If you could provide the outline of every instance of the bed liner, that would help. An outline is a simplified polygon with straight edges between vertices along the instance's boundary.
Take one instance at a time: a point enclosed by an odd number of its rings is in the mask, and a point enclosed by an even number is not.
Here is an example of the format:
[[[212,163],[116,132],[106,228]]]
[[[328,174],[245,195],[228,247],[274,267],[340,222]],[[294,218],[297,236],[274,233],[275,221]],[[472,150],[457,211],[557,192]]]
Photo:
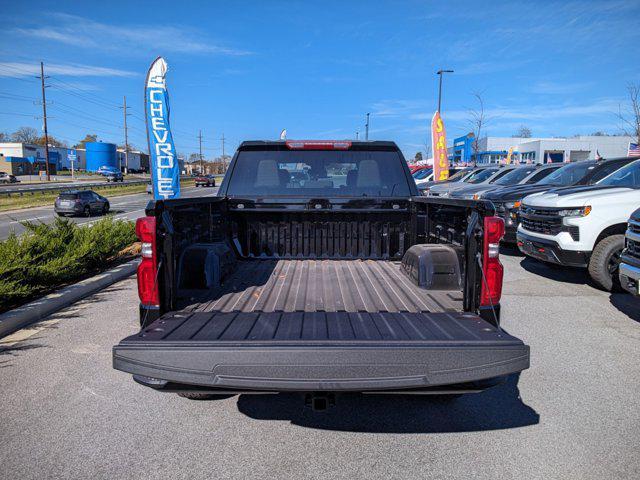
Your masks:
[[[137,334],[126,338],[114,348],[114,367],[136,375],[157,380],[157,385],[195,385],[213,390],[274,391],[394,391],[465,383],[502,376],[528,368],[529,349],[523,342],[471,313],[461,311],[462,293],[455,291],[426,291],[410,282],[396,262],[357,260],[256,260],[240,262],[237,271],[218,289],[208,293],[208,300],[193,304],[182,310],[168,313]]]

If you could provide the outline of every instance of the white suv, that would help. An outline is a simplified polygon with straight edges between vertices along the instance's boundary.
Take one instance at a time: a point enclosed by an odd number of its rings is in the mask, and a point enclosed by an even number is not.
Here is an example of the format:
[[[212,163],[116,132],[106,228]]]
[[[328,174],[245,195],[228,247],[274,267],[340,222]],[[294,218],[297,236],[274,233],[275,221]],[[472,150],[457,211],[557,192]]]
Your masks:
[[[520,208],[517,235],[518,246],[524,254],[547,262],[578,267],[587,267],[592,278],[602,289],[611,290],[619,285],[618,270],[628,218],[640,205],[640,159],[623,167],[594,185],[561,188],[525,197]]]

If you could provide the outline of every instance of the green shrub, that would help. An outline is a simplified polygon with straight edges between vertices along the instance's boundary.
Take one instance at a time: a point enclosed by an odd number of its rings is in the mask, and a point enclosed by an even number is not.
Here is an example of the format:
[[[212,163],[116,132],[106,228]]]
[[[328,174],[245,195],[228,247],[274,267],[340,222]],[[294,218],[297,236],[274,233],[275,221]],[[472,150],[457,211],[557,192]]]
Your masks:
[[[12,234],[9,238],[0,243],[0,311],[3,311],[62,285],[72,283],[80,278],[103,268],[114,261],[119,252],[136,241],[133,222],[118,220],[107,217],[90,225],[78,225],[67,219],[58,218],[51,224],[25,222],[26,231],[19,235]]]

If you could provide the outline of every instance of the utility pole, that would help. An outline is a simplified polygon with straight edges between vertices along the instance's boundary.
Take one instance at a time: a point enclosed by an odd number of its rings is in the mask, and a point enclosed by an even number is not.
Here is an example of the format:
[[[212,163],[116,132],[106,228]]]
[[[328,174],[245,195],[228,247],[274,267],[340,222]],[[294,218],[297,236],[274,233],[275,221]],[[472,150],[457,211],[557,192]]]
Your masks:
[[[199,154],[201,170],[201,175],[204,175],[204,168],[202,150],[202,133],[200,129],[198,137],[199,141]]]
[[[44,69],[43,62],[41,62],[41,73],[40,77],[41,81],[42,96],[43,116],[44,137],[45,143],[45,155],[46,173],[46,177],[47,181],[50,181],[49,160],[48,134],[47,121],[46,105],[45,82],[45,77],[44,73]]]
[[[365,129],[366,127],[365,134],[365,140],[368,141],[369,139],[369,121],[370,113],[367,113],[366,116],[366,120]]]
[[[226,173],[226,169],[225,150],[225,138],[224,133],[223,131],[221,140],[222,144],[222,155],[223,169],[223,173]]]
[[[438,104],[438,110],[436,111],[440,112],[441,110],[442,84],[442,78],[444,73],[452,73],[455,71],[451,70],[445,70],[441,69],[435,73],[440,76],[439,77],[439,83]]]
[[[356,131],[356,140],[359,140],[359,131]]]
[[[123,108],[124,120],[125,147],[125,169],[124,173],[127,174],[128,172],[128,152],[129,148],[128,141],[128,136],[127,117],[128,115],[127,110],[126,95],[123,98]]]

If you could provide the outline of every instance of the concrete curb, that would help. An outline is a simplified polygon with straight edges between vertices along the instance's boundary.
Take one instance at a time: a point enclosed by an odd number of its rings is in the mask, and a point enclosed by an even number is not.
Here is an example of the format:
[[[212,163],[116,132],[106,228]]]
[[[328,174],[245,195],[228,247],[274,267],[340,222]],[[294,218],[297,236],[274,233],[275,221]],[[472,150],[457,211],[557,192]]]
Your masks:
[[[139,263],[139,259],[134,259],[95,276],[58,290],[46,296],[0,315],[0,339],[26,326],[43,320],[50,315],[133,274]]]

